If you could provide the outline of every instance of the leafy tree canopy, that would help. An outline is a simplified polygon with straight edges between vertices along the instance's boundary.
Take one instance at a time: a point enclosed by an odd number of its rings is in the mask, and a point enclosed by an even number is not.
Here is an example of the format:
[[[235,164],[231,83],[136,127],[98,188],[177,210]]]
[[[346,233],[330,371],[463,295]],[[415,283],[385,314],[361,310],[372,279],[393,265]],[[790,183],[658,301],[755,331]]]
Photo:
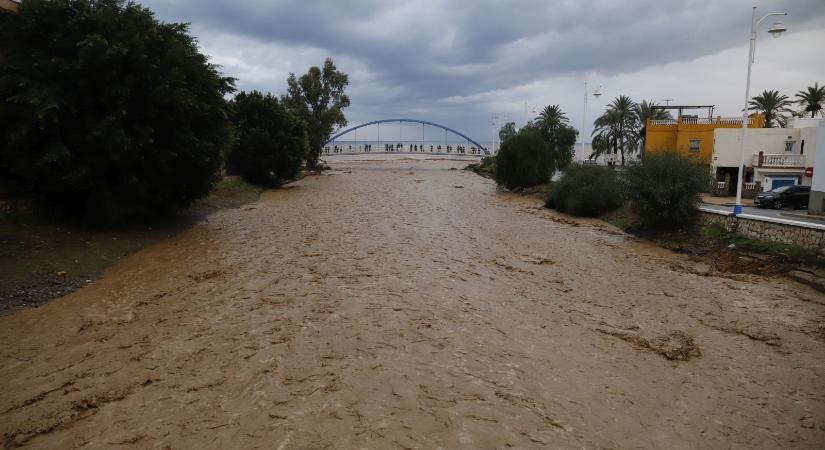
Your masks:
[[[532,126],[525,126],[515,135],[505,140],[496,156],[496,169],[494,173],[494,177],[497,183],[509,189],[524,188],[534,186],[548,182],[558,164],[553,158],[554,154],[548,143],[537,128]]]
[[[749,102],[749,110],[755,111],[763,114],[765,119],[765,128],[773,128],[774,126],[785,127],[787,120],[787,115],[793,111],[789,107],[794,103],[785,95],[776,90],[766,90],[761,94],[753,97]]]
[[[305,123],[287,110],[271,93],[264,95],[256,90],[249,93],[240,92],[230,104],[231,117],[236,131],[236,142],[227,160],[227,168],[230,172],[239,174],[248,181],[259,184],[269,184],[281,180],[294,178],[298,173],[308,148],[308,141]]]
[[[118,0],[26,0],[16,14],[0,9],[0,48],[4,49],[0,69],[0,132],[4,142],[0,152],[1,171],[73,213],[96,223],[179,209],[209,191],[221,165],[222,153],[228,145],[230,134],[223,95],[232,90],[232,79],[222,77],[199,51],[185,24],[159,23],[148,9]]]
[[[627,96],[621,95],[612,101],[605,112],[594,121],[593,139],[592,144],[595,155],[609,153],[621,155],[621,163],[625,166],[625,155],[634,153],[638,148],[640,136],[640,123],[637,111],[638,105]]]
[[[506,122],[501,128],[499,132],[499,138],[502,143],[509,138],[515,136],[517,132],[515,122]]]
[[[562,170],[568,165],[572,157],[578,134],[577,130],[569,125],[569,120],[565,114],[558,105],[549,105],[543,109],[539,116],[529,125],[536,128],[547,143],[551,154],[550,157],[553,163],[553,170]]]
[[[345,89],[348,84],[348,77],[345,73],[338,71],[332,60],[328,57],[324,63],[323,68],[311,67],[306,74],[297,77],[293,73],[287,78],[288,87],[284,102],[291,111],[307,123],[309,142],[309,150],[306,156],[307,167],[314,168],[320,156],[323,144],[328,140],[334,129],[345,126],[347,121],[342,110],[350,105],[349,97],[345,93]]]
[[[823,105],[825,105],[825,86],[819,86],[817,82],[813,86],[809,86],[806,90],[801,90],[795,95],[799,100],[796,101],[803,107],[803,111],[809,113],[812,119],[818,114],[823,114]]]

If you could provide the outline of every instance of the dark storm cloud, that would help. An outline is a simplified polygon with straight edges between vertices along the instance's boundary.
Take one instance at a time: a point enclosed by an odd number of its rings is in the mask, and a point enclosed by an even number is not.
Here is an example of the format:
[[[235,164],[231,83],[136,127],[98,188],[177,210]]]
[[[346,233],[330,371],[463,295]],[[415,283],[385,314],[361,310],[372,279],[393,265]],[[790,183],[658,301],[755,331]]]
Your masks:
[[[205,33],[219,33],[277,45],[282,49],[315,49],[336,59],[356,62],[370,74],[370,83],[395,89],[374,98],[354,99],[359,104],[369,104],[380,111],[426,108],[447,97],[467,97],[499,89],[505,89],[554,76],[589,72],[611,74],[637,70],[647,66],[694,59],[746,42],[749,25],[750,2],[743,0],[671,1],[491,1],[389,1],[367,0],[343,1],[304,1],[147,0],[142,3],[156,11],[161,20],[191,22],[203,41]],[[792,16],[795,31],[820,27],[825,23],[825,3],[821,0],[786,0],[762,5],[760,11],[787,10]],[[370,93],[370,87],[359,87],[359,80],[352,79],[353,90]],[[279,85],[268,88],[278,92]],[[282,58],[296,57],[285,53]]]

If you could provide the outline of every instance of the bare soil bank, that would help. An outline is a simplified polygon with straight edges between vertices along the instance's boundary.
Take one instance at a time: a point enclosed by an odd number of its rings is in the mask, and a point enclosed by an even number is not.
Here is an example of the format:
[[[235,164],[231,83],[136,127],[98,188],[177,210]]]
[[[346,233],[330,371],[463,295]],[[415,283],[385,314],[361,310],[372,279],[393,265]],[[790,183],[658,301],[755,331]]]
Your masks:
[[[188,210],[153,223],[139,223],[106,230],[92,230],[47,216],[24,203],[21,210],[2,211],[4,202],[0,201],[0,315],[9,314],[26,307],[36,307],[48,301],[75,291],[98,278],[103,270],[146,246],[178,234],[217,210],[236,207],[258,200],[260,190],[234,177],[227,177],[219,183],[210,195],[198,201]]]
[[[186,232],[145,249],[107,270],[101,280],[43,307],[0,318],[0,432],[6,445],[39,448],[438,448],[822,448],[825,444],[825,295],[788,279],[725,273],[631,237],[598,221],[568,219],[543,208],[537,200],[496,191],[494,183],[463,170],[460,162],[396,161],[333,164],[334,170],[264,194],[259,202],[237,209],[220,211]]]

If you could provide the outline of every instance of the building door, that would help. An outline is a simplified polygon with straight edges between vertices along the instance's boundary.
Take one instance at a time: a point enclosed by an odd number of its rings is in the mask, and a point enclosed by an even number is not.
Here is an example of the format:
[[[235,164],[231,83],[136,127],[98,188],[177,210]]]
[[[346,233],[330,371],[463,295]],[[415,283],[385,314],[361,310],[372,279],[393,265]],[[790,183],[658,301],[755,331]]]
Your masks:
[[[795,185],[797,181],[797,177],[767,177],[768,183],[766,190],[771,190],[782,186],[789,185]]]

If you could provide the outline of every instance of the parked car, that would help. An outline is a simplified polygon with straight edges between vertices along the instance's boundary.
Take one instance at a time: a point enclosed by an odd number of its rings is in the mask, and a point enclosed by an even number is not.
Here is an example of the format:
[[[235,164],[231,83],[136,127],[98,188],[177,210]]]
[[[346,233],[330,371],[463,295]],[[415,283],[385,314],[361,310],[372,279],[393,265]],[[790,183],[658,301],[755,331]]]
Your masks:
[[[807,208],[810,194],[810,186],[786,185],[768,191],[757,194],[754,203],[758,208],[765,208],[770,207],[776,209],[782,209],[786,207],[791,207],[795,209],[800,208]]]

